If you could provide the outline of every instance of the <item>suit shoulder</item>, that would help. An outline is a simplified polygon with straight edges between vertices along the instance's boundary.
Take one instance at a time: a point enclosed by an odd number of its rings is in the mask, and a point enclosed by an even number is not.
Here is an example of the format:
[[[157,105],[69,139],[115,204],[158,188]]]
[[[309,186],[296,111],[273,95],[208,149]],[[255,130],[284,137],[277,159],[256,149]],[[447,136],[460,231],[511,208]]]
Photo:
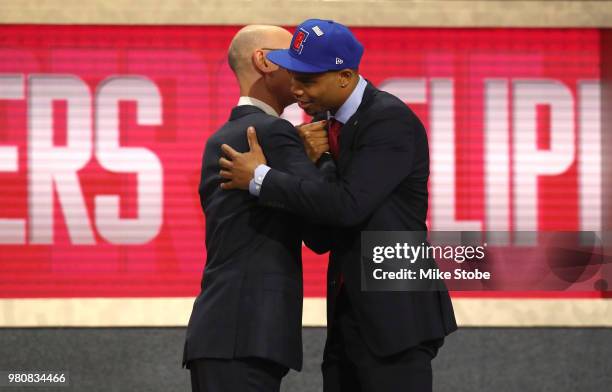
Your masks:
[[[294,132],[294,126],[288,121],[280,117],[273,116],[266,114],[261,114],[253,115],[252,118],[245,121],[257,129],[258,136],[266,134],[273,134]]]
[[[288,139],[299,141],[299,137],[293,124],[283,118],[277,117],[269,116],[266,120],[259,125],[259,129],[256,124],[255,126],[259,140],[266,146],[270,147],[279,143],[283,143]]]
[[[380,90],[378,90],[375,95],[371,106],[369,112],[371,112],[376,118],[385,119],[397,118],[398,120],[411,121],[419,121],[418,117],[414,113],[404,102],[397,97],[387,92]]]
[[[397,97],[385,91],[377,90],[373,98],[373,102],[368,109],[367,121],[364,125],[368,131],[364,133],[368,137],[378,139],[393,139],[396,144],[401,145],[403,141],[407,146],[417,140],[425,141],[427,137],[425,129],[422,123],[416,114],[401,100]]]
[[[270,127],[280,132],[294,132],[294,128],[295,128],[293,124],[287,120],[280,117],[276,117],[270,116]]]
[[[273,125],[281,123],[286,123],[290,124],[288,121],[280,117],[271,115],[263,112],[255,112],[257,113],[252,113],[248,115],[235,120],[236,121],[240,121],[253,122],[264,125]]]
[[[249,126],[253,126],[259,131],[272,128],[286,127],[284,128],[292,127],[291,123],[278,117],[272,116],[262,112],[249,114],[226,122],[208,138],[208,141],[214,143],[235,136],[242,136],[242,132],[246,138],[246,131]]]

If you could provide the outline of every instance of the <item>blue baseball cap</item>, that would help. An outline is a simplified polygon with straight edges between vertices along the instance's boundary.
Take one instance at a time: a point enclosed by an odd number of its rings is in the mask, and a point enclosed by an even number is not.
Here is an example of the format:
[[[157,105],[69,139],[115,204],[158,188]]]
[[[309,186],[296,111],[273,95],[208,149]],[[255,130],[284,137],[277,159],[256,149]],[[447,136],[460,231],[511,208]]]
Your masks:
[[[292,39],[289,49],[276,50],[268,53],[267,58],[274,63],[293,72],[310,73],[317,73],[344,69],[349,68],[354,69],[358,68],[364,50],[363,46],[346,26],[331,20],[310,19],[305,21],[297,27]]]

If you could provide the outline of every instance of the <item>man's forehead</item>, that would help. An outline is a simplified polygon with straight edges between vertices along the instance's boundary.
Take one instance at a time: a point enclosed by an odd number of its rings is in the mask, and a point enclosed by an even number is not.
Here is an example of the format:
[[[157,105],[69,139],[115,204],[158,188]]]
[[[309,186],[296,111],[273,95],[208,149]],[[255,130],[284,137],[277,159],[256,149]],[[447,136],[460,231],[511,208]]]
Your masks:
[[[288,72],[295,78],[299,80],[315,80],[325,75],[330,72],[314,73],[306,73],[290,71]]]

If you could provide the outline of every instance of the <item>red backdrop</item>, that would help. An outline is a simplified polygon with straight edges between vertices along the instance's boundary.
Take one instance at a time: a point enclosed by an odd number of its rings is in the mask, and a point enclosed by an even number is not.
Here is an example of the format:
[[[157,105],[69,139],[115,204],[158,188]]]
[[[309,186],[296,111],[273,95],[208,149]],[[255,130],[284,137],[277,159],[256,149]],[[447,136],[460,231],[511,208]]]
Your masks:
[[[202,150],[208,138],[227,118],[238,97],[238,87],[226,63],[226,49],[237,27],[189,27],[1,26],[0,45],[0,297],[155,297],[194,296],[198,291],[205,256],[204,223],[197,192]],[[355,28],[355,33],[366,48],[360,72],[376,85],[401,97],[415,110],[429,131],[432,160],[430,230],[599,230],[601,182],[599,98],[600,31],[593,29],[419,29]],[[326,258],[304,250],[305,295],[324,297]],[[294,122],[302,120],[302,113],[292,107],[284,115]],[[536,293],[513,293],[520,296],[543,295]],[[560,295],[585,296],[589,293],[569,293]]]

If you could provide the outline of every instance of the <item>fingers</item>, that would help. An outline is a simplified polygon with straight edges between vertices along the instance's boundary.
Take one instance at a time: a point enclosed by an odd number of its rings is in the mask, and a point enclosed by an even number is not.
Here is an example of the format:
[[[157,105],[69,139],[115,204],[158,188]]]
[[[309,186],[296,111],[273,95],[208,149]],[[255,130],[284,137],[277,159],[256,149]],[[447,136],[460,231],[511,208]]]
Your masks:
[[[326,127],[327,121],[328,120],[323,120],[312,123],[304,124],[296,127],[297,128],[300,135],[304,137],[308,137],[309,136],[313,133],[317,133],[326,132],[325,125]]]
[[[222,144],[221,148],[223,153],[232,160],[233,160],[241,154],[235,150],[230,146],[226,144]]]
[[[256,149],[261,149],[257,139],[256,132],[254,127],[251,126],[247,128],[247,138],[250,150],[251,151],[255,150]]]
[[[231,181],[227,182],[223,182],[220,184],[220,188],[224,190],[238,189],[237,188],[237,186]]]
[[[328,138],[327,131],[323,130],[312,130],[310,131],[303,131],[305,132],[300,131],[300,137],[304,140],[322,139],[326,139]]]
[[[299,127],[300,130],[309,131],[317,130],[320,129],[324,129],[325,125],[327,124],[327,120],[320,120],[320,121],[304,124],[300,126]]]
[[[219,172],[220,178],[227,179],[231,180],[233,178],[231,170],[233,167],[233,162],[229,160],[222,156],[219,160],[219,164],[221,168]],[[228,190],[235,188],[234,184],[230,181],[226,182],[222,182],[220,185],[221,189]],[[222,149],[224,145],[223,144]]]
[[[229,170],[221,169],[219,172],[220,177],[224,180],[228,180],[230,181],[221,182],[220,184],[220,188],[224,190],[229,190],[238,188],[236,184],[233,181],[233,173]],[[231,163],[231,162],[226,160],[226,161]],[[225,158],[220,158],[223,159]]]
[[[326,137],[325,139],[309,139],[307,143],[308,143],[308,145],[312,147],[316,147],[326,145],[328,145],[328,141]]]
[[[326,138],[310,138],[305,141],[305,143],[306,145],[312,148],[319,146],[326,145],[329,143],[328,139]]]
[[[323,137],[310,137],[307,139],[309,144],[311,142],[314,143],[326,143],[330,140],[327,137],[327,136]]]
[[[230,179],[230,181],[233,177],[232,172],[227,170],[223,170],[222,168],[219,173],[221,177],[225,179]]]
[[[226,169],[231,170],[233,167],[233,162],[223,157],[222,156],[219,160],[219,164],[222,169]]]

